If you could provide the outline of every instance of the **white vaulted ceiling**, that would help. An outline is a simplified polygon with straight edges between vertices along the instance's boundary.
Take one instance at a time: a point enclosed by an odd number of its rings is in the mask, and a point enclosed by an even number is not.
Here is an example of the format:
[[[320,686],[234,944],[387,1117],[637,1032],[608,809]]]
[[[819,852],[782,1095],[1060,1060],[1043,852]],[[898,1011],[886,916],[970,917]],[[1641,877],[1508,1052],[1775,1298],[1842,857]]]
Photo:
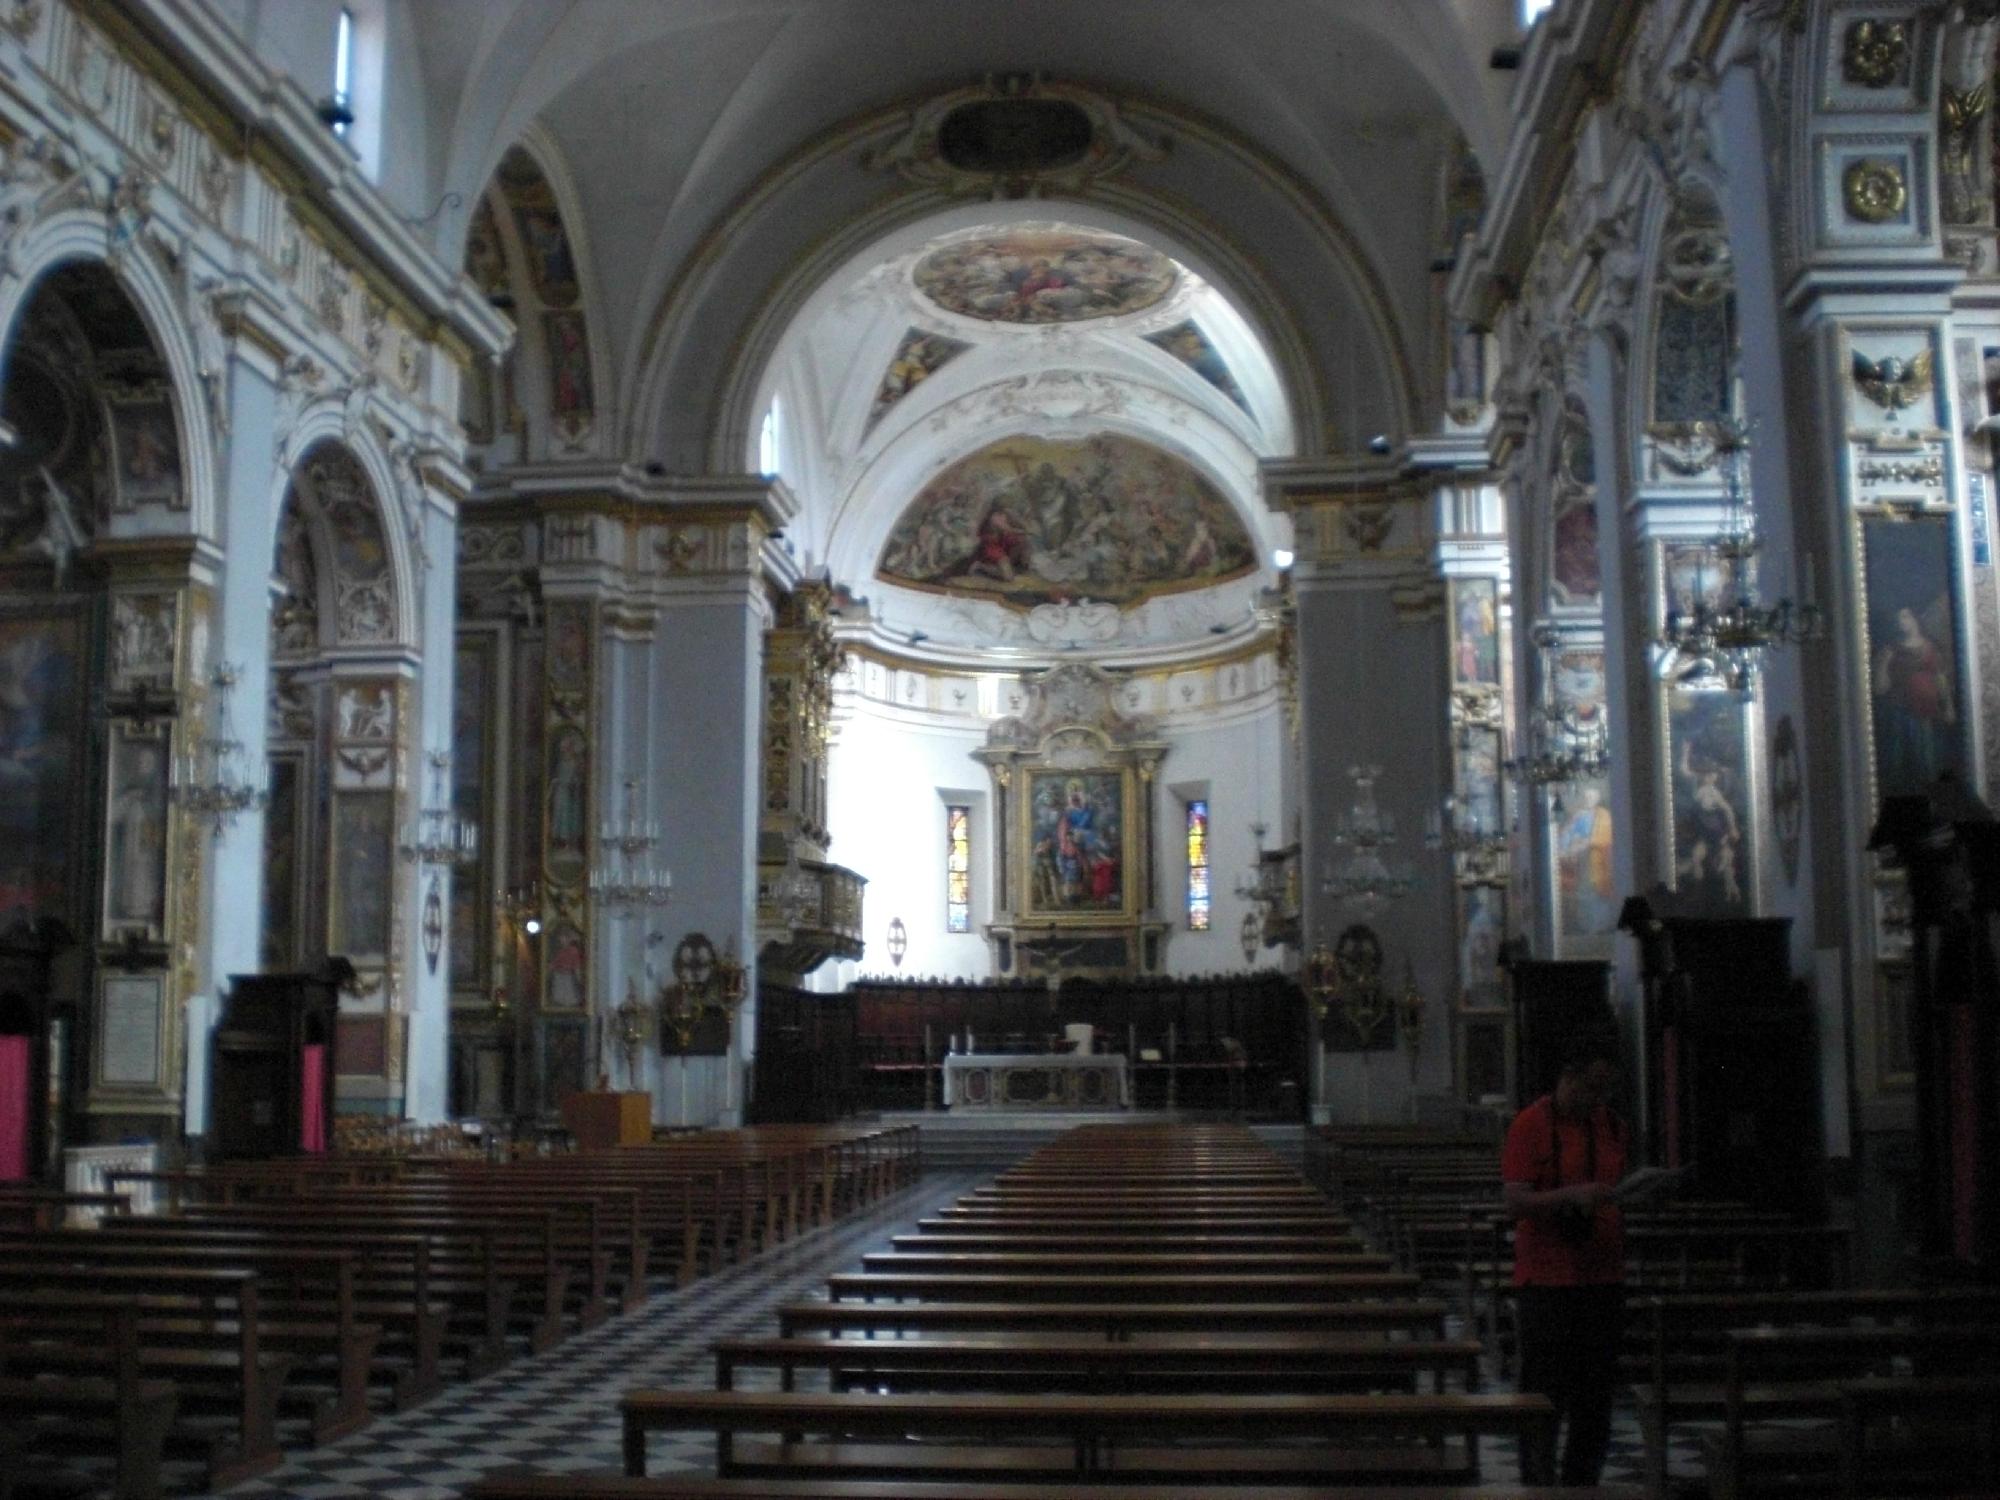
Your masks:
[[[860,165],[863,148],[915,103],[999,72],[1035,72],[1102,91],[1174,138],[1172,154],[1119,184],[1116,206],[1153,233],[1182,239],[1191,263],[1216,283],[1231,282],[1245,318],[1283,357],[1302,453],[1351,446],[1373,428],[1408,429],[1434,382],[1431,262],[1437,252],[1439,183],[1461,138],[1490,162],[1498,149],[1502,81],[1484,66],[1488,51],[1515,32],[1512,0],[956,0],[352,0],[387,35],[382,184],[425,223],[444,259],[459,263],[469,207],[506,149],[533,128],[560,156],[584,219],[580,235],[602,306],[591,309],[609,348],[621,449],[680,469],[716,467],[740,450],[754,376],[798,308],[772,309],[778,287],[856,222],[876,215],[868,238],[935,213],[936,202],[885,209],[904,187]],[[264,55],[315,66],[312,34],[330,19],[320,0],[221,0]]]

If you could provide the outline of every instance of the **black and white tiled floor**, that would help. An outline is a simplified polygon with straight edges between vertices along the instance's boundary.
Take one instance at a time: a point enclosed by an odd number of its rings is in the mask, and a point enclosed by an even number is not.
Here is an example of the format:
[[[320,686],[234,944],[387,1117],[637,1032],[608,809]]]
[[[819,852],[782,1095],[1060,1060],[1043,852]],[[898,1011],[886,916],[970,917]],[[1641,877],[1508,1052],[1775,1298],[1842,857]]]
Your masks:
[[[863,1215],[808,1234],[772,1253],[681,1290],[661,1289],[641,1308],[534,1359],[521,1359],[481,1381],[454,1387],[420,1410],[378,1420],[363,1433],[324,1448],[299,1451],[280,1469],[228,1491],[231,1500],[454,1500],[473,1480],[494,1469],[523,1466],[551,1472],[617,1471],[621,1464],[618,1400],[630,1387],[712,1386],[714,1373],[709,1347],[715,1338],[775,1332],[776,1307],[822,1294],[827,1273],[855,1268],[864,1251],[887,1248],[890,1236],[992,1174],[987,1170],[932,1174]],[[712,1473],[712,1440],[654,1438],[649,1471]],[[1606,1481],[1637,1482],[1643,1478],[1643,1451],[1629,1407],[1621,1409]],[[1505,1443],[1489,1448],[1487,1474],[1496,1483],[1515,1478],[1513,1455]],[[1699,1457],[1677,1443],[1672,1463],[1677,1479],[1699,1480]],[[743,1372],[741,1384],[754,1389],[757,1372]]]

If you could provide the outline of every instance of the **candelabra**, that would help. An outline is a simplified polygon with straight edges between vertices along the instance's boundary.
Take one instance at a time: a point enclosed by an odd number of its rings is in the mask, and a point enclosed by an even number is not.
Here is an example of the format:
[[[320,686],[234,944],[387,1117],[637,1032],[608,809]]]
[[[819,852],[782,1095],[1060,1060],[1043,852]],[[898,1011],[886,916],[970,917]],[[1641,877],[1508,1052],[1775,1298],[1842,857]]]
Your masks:
[[[638,782],[625,780],[623,820],[605,820],[600,829],[598,863],[589,873],[588,886],[592,899],[618,915],[642,908],[665,906],[671,898],[672,872],[654,865],[650,856],[659,843],[658,821],[641,818],[637,810]]]
[[[450,756],[447,752],[431,752],[427,758],[431,774],[430,796],[419,812],[415,835],[398,845],[402,857],[409,862],[438,866],[468,862],[476,855],[478,836],[477,826],[457,816],[451,807],[448,779]]]
[[[212,695],[207,733],[176,761],[169,791],[171,800],[194,817],[207,820],[219,836],[241,812],[266,806],[269,793],[252,782],[241,766],[245,745],[235,736],[230,705],[239,670],[235,665],[218,664],[211,677]]]
[[[1379,766],[1356,767],[1348,771],[1355,784],[1355,798],[1348,812],[1340,819],[1333,836],[1334,845],[1345,853],[1338,867],[1329,865],[1322,875],[1321,890],[1341,902],[1372,910],[1409,893],[1417,883],[1407,869],[1392,869],[1383,853],[1398,841],[1391,817],[1379,805],[1374,788],[1381,772]]]
[[[1563,701],[1554,686],[1558,632],[1546,624],[1536,626],[1532,638],[1540,657],[1541,704],[1529,715],[1522,752],[1502,763],[1504,771],[1531,786],[1555,788],[1606,774],[1610,765],[1609,728],[1600,704],[1587,707]]]
[[[1725,510],[1721,528],[1697,557],[1692,594],[1685,609],[1675,597],[1658,640],[1662,675],[1677,682],[1719,682],[1746,696],[1752,691],[1766,651],[1778,645],[1797,645],[1825,634],[1824,615],[1812,598],[1809,557],[1805,602],[1786,597],[1766,606],[1757,597],[1756,564],[1760,546],[1752,513],[1745,499],[1743,472],[1749,449],[1747,428],[1733,421],[1716,424],[1714,443],[1725,487]],[[1711,589],[1705,566],[1710,553],[1716,560],[1719,576]]]
[[[1448,794],[1441,800],[1440,808],[1432,813],[1425,837],[1425,847],[1462,861],[1467,873],[1480,879],[1503,876],[1509,838],[1503,828],[1489,825],[1489,820],[1474,809],[1462,819],[1460,806],[1455,796]]]

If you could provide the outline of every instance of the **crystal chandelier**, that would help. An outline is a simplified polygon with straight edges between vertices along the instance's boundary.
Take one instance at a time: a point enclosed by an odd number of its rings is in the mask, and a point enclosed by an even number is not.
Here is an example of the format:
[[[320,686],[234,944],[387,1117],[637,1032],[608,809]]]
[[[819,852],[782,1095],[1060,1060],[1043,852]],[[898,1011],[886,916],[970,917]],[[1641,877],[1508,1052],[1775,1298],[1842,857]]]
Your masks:
[[[1353,803],[1336,826],[1332,843],[1343,852],[1339,863],[1324,870],[1321,890],[1341,902],[1372,910],[1408,894],[1417,882],[1407,869],[1392,869],[1384,854],[1397,840],[1391,816],[1379,806],[1374,787],[1381,773],[1379,766],[1354,767],[1348,773],[1356,785]]]
[[[476,825],[457,816],[451,807],[448,780],[450,757],[448,752],[432,752],[427,758],[431,774],[430,796],[419,812],[415,835],[398,846],[405,861],[434,866],[440,866],[471,861],[477,852],[478,832]]]
[[[230,704],[240,668],[224,663],[216,666],[211,678],[213,690],[208,730],[185,754],[177,759],[169,792],[170,800],[197,819],[208,820],[214,833],[220,835],[241,812],[267,805],[268,792],[251,781],[241,766],[245,746],[235,735]]]
[[[672,872],[656,865],[651,857],[660,840],[658,821],[641,817],[638,811],[638,781],[629,779],[624,782],[623,819],[603,821],[598,838],[598,861],[589,873],[588,886],[592,899],[615,913],[665,906],[671,898]]]
[[[1714,444],[1726,492],[1722,527],[1703,550],[1715,557],[1717,573],[1711,588],[1704,559],[1697,561],[1690,609],[1674,598],[1659,638],[1661,676],[1680,683],[1720,683],[1746,697],[1752,690],[1766,650],[1779,645],[1795,645],[1824,635],[1824,614],[1810,598],[1799,604],[1787,596],[1768,606],[1758,600],[1756,578],[1759,545],[1752,513],[1745,496],[1744,471],[1749,452],[1748,433],[1742,424],[1731,421],[1716,424]]]
[[[1601,704],[1587,712],[1582,705],[1564,703],[1553,686],[1559,633],[1546,623],[1536,626],[1531,637],[1541,657],[1542,703],[1529,715],[1521,753],[1502,762],[1505,772],[1532,787],[1559,787],[1605,775],[1611,765],[1608,726]]]

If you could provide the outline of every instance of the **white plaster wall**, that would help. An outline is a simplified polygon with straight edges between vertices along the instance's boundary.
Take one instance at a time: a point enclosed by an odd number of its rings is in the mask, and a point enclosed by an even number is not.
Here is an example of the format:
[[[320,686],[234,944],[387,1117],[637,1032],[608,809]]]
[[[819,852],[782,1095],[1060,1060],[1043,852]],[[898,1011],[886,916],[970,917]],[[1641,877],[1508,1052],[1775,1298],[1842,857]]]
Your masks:
[[[984,722],[909,712],[878,703],[849,701],[841,719],[829,763],[831,858],[868,878],[864,912],[866,955],[859,963],[828,963],[812,977],[816,989],[839,990],[861,973],[984,978],[992,972],[983,926],[992,918],[995,838],[989,773],[972,754],[986,742]],[[1176,926],[1165,950],[1165,967],[1175,975],[1243,970],[1240,930],[1245,904],[1234,892],[1255,861],[1252,822],[1268,824],[1267,843],[1282,843],[1283,712],[1268,693],[1254,706],[1162,728],[1171,748],[1154,789],[1156,901]],[[954,936],[945,930],[945,806],[954,801],[972,806],[972,933]],[[1212,915],[1210,932],[1185,929],[1185,801],[1203,795],[1210,801]],[[887,956],[888,926],[900,916],[908,933],[908,951],[899,970]],[[1271,954],[1260,949],[1254,966],[1263,967]]]
[[[991,971],[990,955],[981,930],[992,914],[993,812],[988,769],[971,754],[985,743],[985,725],[972,719],[951,723],[874,704],[853,703],[840,723],[829,756],[829,825],[832,860],[865,876],[864,929],[867,953],[859,963],[826,963],[813,977],[816,988],[839,989],[858,973],[984,977]],[[972,805],[972,933],[947,934],[945,900],[945,806],[961,800]],[[887,949],[889,923],[899,916],[907,928],[909,947],[900,970],[892,970]]]

